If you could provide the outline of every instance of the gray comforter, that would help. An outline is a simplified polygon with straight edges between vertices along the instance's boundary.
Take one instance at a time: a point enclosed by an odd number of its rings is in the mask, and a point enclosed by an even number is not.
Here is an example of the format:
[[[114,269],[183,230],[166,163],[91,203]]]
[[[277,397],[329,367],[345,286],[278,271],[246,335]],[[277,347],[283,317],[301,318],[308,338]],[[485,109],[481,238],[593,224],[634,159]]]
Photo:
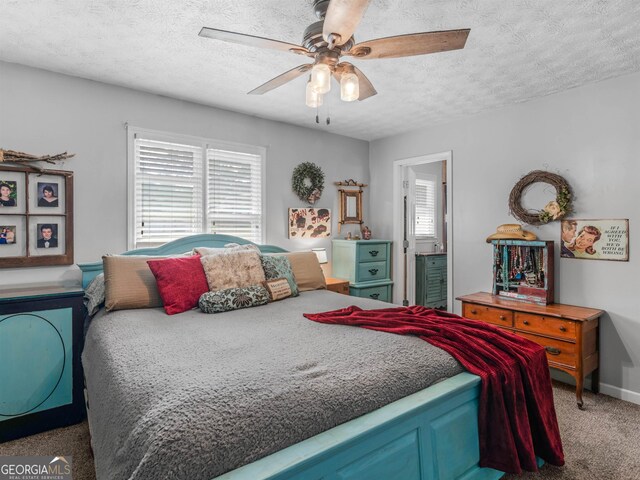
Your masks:
[[[90,324],[82,357],[87,383],[93,446],[98,479],[210,479],[352,419],[463,371],[462,367],[448,354],[415,337],[405,337],[348,326],[319,324],[305,319],[301,313],[325,311],[356,304],[364,308],[381,308],[389,304],[322,291],[314,291],[264,306],[208,316],[196,310],[168,317],[161,309],[129,310],[98,314]]]

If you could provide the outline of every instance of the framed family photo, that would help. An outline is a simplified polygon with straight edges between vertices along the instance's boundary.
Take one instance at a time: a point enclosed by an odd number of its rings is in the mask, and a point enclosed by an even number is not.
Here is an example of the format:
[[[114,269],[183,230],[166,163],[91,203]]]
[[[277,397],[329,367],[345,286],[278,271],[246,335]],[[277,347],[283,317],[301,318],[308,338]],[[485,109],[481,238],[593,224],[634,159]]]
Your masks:
[[[0,165],[0,268],[10,268],[34,266],[68,265],[73,263],[73,173],[68,171],[43,170],[28,166],[20,167]]]
[[[629,261],[629,219],[563,219],[561,223],[561,257],[594,260]]]

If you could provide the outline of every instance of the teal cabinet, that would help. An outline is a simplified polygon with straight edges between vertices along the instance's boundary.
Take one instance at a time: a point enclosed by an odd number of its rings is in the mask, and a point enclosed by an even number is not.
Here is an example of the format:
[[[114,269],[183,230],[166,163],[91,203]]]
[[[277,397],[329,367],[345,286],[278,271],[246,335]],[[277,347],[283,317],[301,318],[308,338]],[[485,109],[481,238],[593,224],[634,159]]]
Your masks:
[[[76,288],[40,287],[36,289],[5,291],[0,296],[0,442],[81,421],[83,414],[82,387],[82,376],[80,362],[84,309],[82,301],[84,291]]]
[[[447,254],[416,254],[416,293],[415,304],[428,307],[443,309],[447,308]]]
[[[387,302],[392,302],[391,257],[391,241],[381,240],[332,240],[332,276],[348,280],[350,285],[350,295],[359,297],[375,299]]]

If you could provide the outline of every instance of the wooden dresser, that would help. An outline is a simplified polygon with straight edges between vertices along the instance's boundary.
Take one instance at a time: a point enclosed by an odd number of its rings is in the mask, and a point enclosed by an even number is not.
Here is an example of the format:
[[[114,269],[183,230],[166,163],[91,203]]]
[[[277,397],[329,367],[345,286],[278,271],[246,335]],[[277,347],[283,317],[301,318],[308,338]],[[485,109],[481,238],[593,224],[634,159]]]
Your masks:
[[[482,292],[458,297],[462,304],[462,317],[479,320],[494,324],[531,340],[545,347],[550,367],[561,369],[576,379],[576,396],[578,407],[582,408],[583,403],[582,395],[585,375],[592,374],[592,392],[599,393],[599,340],[598,335],[599,317],[605,312],[595,309],[554,303],[545,306],[519,302],[492,295],[488,293]]]
[[[346,295],[349,295],[349,281],[337,278],[327,277],[326,280],[327,290]]]

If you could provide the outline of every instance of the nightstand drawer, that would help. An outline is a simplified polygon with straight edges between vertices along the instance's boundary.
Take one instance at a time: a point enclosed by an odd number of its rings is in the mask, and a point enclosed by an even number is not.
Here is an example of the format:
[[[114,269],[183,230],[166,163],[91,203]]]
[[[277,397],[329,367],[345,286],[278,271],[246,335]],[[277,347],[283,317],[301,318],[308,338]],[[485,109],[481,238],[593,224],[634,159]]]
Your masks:
[[[467,304],[465,303],[463,307],[463,317],[470,319],[479,320],[505,327],[513,327],[513,312],[503,309],[496,308],[473,304]]]
[[[358,264],[358,268],[356,280],[356,283],[380,280],[387,278],[387,261],[381,261],[379,262],[370,262],[362,263]]]
[[[391,301],[391,290],[392,284],[372,287],[359,288],[357,287],[351,287],[350,290],[351,295],[364,298],[367,298],[389,302]]]
[[[576,327],[574,322],[566,320],[543,316],[524,313],[520,312],[515,312],[515,328],[528,332],[575,340],[576,336]]]
[[[358,245],[359,262],[364,262],[383,261],[387,259],[387,244],[383,243],[373,243],[371,244],[362,244]]]
[[[540,336],[517,332],[517,334],[534,342],[545,347],[547,358],[550,363],[555,363],[575,368],[576,364],[576,345],[572,343]]]

